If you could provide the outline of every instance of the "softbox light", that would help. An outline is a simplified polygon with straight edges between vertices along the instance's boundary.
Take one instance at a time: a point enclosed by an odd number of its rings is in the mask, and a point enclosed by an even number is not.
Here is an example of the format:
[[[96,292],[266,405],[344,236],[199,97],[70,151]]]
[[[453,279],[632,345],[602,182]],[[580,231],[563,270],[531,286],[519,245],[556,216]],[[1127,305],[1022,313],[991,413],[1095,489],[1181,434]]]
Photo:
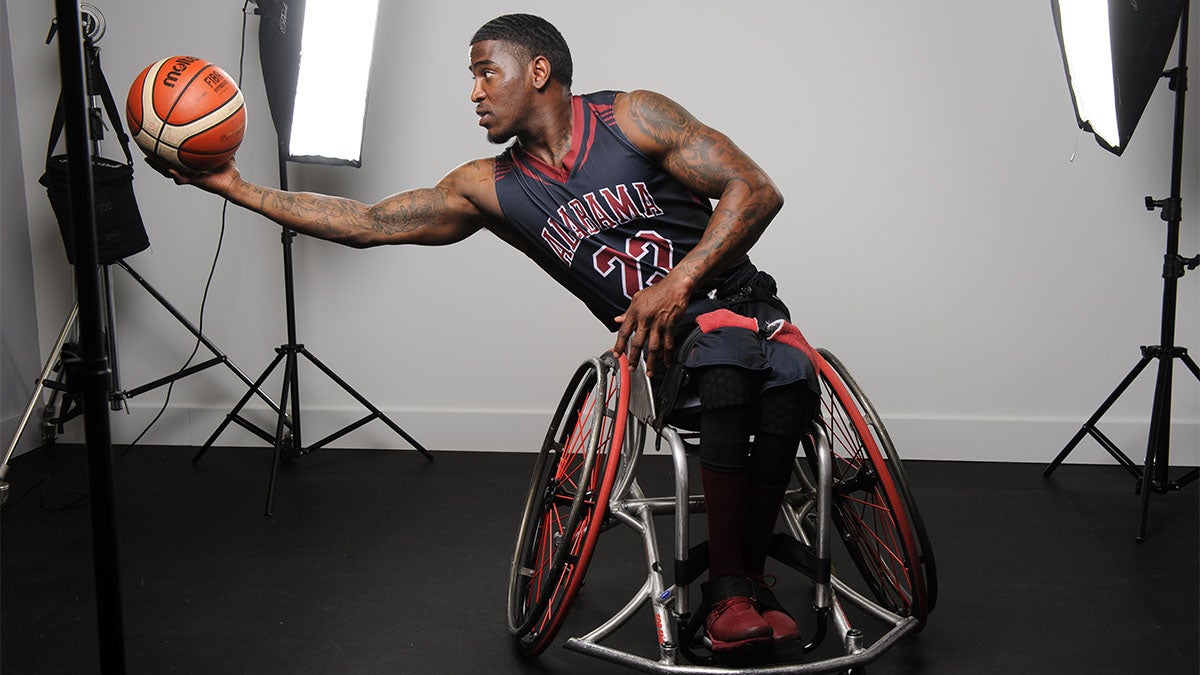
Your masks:
[[[1177,32],[1185,0],[1051,0],[1052,10],[1077,121],[1081,129],[1093,133],[1098,144],[1118,156],[1124,151],[1163,71]]]
[[[260,25],[259,38],[260,58],[268,102],[284,156],[293,161],[360,166],[369,80],[379,0],[259,0]]]

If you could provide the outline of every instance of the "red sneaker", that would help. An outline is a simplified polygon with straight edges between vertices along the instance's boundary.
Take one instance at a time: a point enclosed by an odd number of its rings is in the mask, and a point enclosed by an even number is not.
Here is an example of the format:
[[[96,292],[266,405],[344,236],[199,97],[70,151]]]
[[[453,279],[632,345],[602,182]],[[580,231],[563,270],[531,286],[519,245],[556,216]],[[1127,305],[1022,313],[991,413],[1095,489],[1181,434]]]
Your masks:
[[[706,593],[714,597],[713,605],[705,621],[705,634],[714,652],[738,650],[769,643],[773,634],[771,626],[757,610],[754,599],[750,595],[753,589],[748,579],[736,577],[722,577],[717,580],[704,584]]]
[[[773,638],[776,642],[785,641],[793,641],[801,639],[801,632],[796,622],[787,612],[770,589],[773,582],[768,582],[765,576],[756,576],[750,578],[754,584],[756,607],[763,619],[770,625],[773,631]]]
[[[736,596],[718,601],[709,614],[705,624],[705,635],[710,641],[713,652],[740,649],[769,642],[773,634],[772,628],[756,610],[754,601],[750,597]]]
[[[782,611],[765,608],[761,612],[761,616],[771,626],[773,633],[773,638],[776,642],[789,641],[798,641],[801,637],[801,632],[795,621],[786,613]]]

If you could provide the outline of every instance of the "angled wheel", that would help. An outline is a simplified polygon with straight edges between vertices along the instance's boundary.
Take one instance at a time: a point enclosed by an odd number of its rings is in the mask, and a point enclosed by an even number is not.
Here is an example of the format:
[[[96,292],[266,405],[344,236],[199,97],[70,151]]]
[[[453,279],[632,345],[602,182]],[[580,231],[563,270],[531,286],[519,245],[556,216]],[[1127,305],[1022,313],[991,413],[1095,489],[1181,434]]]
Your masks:
[[[580,588],[601,529],[618,466],[626,426],[630,377],[625,358],[606,355],[581,364],[563,395],[537,459],[517,539],[510,575],[508,606],[508,627],[524,655],[538,655],[554,640]]]
[[[822,416],[828,427],[833,456],[834,523],[846,544],[851,557],[873,595],[881,605],[902,616],[915,616],[923,625],[936,600],[936,573],[932,549],[898,456],[873,407],[839,360],[831,352],[821,349],[822,361],[817,364],[822,385]],[[807,457],[815,476],[815,458]]]

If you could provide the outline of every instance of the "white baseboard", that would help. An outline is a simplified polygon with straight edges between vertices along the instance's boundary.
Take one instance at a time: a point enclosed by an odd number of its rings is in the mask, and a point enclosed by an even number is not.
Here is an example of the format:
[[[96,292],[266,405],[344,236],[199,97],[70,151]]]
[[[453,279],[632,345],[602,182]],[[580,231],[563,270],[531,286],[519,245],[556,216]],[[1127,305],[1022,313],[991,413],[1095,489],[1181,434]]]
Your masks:
[[[1080,429],[1084,420],[933,418],[885,418],[885,424],[901,458],[920,460],[988,461],[1050,463]],[[535,452],[541,445],[552,411],[426,410],[384,411],[390,419],[429,450],[459,451]],[[169,408],[141,443],[201,447],[227,415],[227,409]],[[306,447],[369,414],[364,408],[339,410],[307,408],[302,411],[302,440]],[[378,418],[330,444],[329,448],[406,449],[413,447]],[[1099,428],[1138,465],[1144,461],[1148,430],[1146,420],[1100,420]],[[1171,464],[1177,466],[1200,466],[1200,420],[1174,420],[1172,425]],[[159,411],[154,407],[139,407],[134,403],[128,412],[114,412],[111,417],[114,444],[129,443]],[[1103,464],[1115,462],[1094,439],[1086,435],[1066,459],[1066,463]],[[235,424],[229,424],[214,443],[219,446],[263,446],[266,442]],[[273,435],[276,418],[266,409],[247,410],[245,416]],[[70,423],[60,442],[82,442],[82,421]]]
[[[904,459],[1049,463],[1062,451],[1081,429],[1085,420],[895,418],[884,422],[898,452]],[[1096,426],[1136,464],[1144,464],[1148,437],[1148,420],[1106,420],[1102,419]],[[1176,421],[1171,424],[1171,466],[1200,466],[1200,421]],[[1087,464],[1107,464],[1116,462],[1089,434],[1084,436],[1064,461],[1068,463]]]

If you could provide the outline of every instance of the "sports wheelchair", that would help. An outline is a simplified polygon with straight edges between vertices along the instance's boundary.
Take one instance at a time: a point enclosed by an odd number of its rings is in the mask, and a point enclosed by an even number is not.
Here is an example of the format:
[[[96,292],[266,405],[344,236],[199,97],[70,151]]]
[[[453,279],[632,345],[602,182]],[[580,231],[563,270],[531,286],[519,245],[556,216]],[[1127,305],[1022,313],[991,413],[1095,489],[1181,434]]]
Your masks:
[[[933,552],[897,454],[872,405],[838,359],[824,349],[815,351],[822,392],[821,414],[806,432],[780,516],[784,531],[776,532],[770,557],[811,580],[812,615],[795,613],[805,638],[788,648],[778,647],[768,662],[718,660],[701,641],[704,608],[693,609],[688,589],[707,569],[706,541],[693,546],[689,540],[690,514],[704,512],[704,496],[691,494],[686,456],[696,449],[696,433],[657,418],[650,381],[642,365],[631,371],[625,357],[606,353],[584,362],[575,372],[557,408],[536,462],[518,533],[510,575],[507,622],[519,650],[527,656],[537,656],[554,641],[580,591],[600,533],[619,524],[629,527],[643,540],[646,578],[626,605],[591,632],[565,641],[569,649],[649,673],[858,673],[906,634],[921,630],[936,601],[936,573]],[[635,472],[649,437],[668,446],[673,464],[674,495],[662,497],[645,495]],[[648,604],[652,610],[657,646],[657,659],[601,644]],[[830,542],[841,539],[861,581],[858,591],[835,574]],[[673,518],[673,568],[663,569],[654,520],[659,515]],[[856,608],[855,618],[869,619],[869,630],[853,626],[847,607]],[[839,642],[819,650],[831,627]]]

